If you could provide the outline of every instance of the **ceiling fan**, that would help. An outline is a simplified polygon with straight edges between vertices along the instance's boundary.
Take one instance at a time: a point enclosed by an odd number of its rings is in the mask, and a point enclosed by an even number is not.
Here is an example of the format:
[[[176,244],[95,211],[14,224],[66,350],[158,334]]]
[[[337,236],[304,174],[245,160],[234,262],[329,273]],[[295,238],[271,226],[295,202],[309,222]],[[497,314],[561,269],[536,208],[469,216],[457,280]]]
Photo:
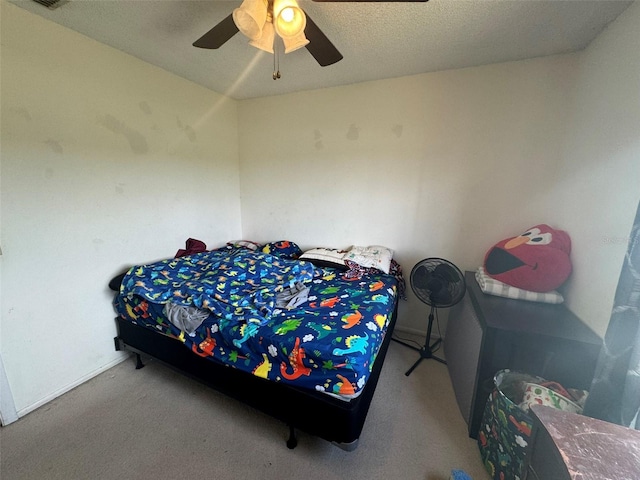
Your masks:
[[[321,67],[331,65],[341,60],[343,56],[309,16],[300,8],[295,0],[244,0],[240,7],[235,10],[192,44],[196,47],[210,49],[218,49],[239,31],[250,39],[250,45],[274,54],[273,46],[276,33],[281,38],[284,44],[286,53],[305,47]],[[319,2],[425,2],[429,0],[313,0]]]

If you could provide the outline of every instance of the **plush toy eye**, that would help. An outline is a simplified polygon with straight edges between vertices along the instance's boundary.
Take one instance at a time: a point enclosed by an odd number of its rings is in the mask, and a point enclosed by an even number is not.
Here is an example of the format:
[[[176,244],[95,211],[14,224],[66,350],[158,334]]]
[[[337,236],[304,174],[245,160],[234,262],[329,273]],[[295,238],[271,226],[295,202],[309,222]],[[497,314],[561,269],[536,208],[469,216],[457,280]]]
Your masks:
[[[541,233],[541,230],[538,228],[532,228],[526,232],[520,235],[520,236],[525,237],[532,237],[536,236]]]
[[[552,241],[552,237],[551,233],[541,233],[534,236],[532,236],[528,239],[527,244],[532,245],[547,245]]]

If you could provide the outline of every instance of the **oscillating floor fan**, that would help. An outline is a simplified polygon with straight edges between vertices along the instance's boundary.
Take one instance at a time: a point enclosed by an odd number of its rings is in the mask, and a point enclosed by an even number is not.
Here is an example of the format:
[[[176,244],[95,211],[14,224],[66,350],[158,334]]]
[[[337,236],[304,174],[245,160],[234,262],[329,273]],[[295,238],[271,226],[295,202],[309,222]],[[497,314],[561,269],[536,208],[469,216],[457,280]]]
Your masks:
[[[430,306],[426,338],[423,347],[418,348],[398,340],[395,341],[419,352],[421,356],[415,363],[404,375],[409,376],[422,360],[431,358],[446,365],[446,361],[435,356],[434,352],[441,342],[441,337],[432,343],[431,337],[434,318],[437,308],[448,308],[459,302],[463,297],[466,291],[466,285],[463,273],[453,263],[441,258],[427,258],[417,263],[413,268],[410,275],[411,288],[419,300]]]

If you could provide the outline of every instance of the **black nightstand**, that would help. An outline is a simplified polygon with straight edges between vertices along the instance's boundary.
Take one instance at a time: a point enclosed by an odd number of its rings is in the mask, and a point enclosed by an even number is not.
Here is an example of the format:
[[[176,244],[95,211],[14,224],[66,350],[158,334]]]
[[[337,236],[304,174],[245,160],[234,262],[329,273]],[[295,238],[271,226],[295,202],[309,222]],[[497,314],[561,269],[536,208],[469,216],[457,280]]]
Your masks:
[[[476,438],[487,398],[493,387],[493,377],[497,371],[507,368],[558,382],[567,388],[589,389],[602,343],[602,339],[564,306],[510,299],[484,294],[475,279],[474,271],[465,273],[467,293],[462,301],[451,309],[444,341],[444,351],[451,380],[460,410],[468,425],[470,437]]]

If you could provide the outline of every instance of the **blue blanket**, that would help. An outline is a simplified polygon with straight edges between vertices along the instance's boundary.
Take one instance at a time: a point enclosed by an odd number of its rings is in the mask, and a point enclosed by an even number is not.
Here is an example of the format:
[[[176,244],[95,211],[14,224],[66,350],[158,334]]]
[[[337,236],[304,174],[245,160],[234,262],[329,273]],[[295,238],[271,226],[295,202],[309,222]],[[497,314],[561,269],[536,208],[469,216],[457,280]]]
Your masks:
[[[353,398],[359,395],[365,385],[390,322],[398,295],[397,282],[393,276],[380,273],[364,273],[362,278],[352,278],[335,269],[314,267],[310,263],[244,250],[234,252],[224,249],[132,268],[124,278],[120,293],[115,299],[114,305],[120,316],[136,324],[175,338],[196,354],[272,381],[288,383],[311,390],[324,392],[344,398]],[[188,307],[193,306],[211,312],[194,332],[187,332],[170,321],[165,307],[167,303]],[[280,291],[297,282],[303,282],[309,288],[307,301],[289,308],[276,308],[276,297]]]
[[[231,252],[227,251],[211,251],[179,258],[166,260],[150,265],[134,267],[128,272],[122,282],[121,293],[137,295],[155,304],[163,304],[169,302],[184,306],[192,306],[210,311],[218,317],[231,322],[245,322],[263,325],[268,321],[276,307],[276,295],[285,288],[300,282],[307,282],[313,278],[314,267],[311,263],[284,259],[264,253],[260,254],[244,251]]]

